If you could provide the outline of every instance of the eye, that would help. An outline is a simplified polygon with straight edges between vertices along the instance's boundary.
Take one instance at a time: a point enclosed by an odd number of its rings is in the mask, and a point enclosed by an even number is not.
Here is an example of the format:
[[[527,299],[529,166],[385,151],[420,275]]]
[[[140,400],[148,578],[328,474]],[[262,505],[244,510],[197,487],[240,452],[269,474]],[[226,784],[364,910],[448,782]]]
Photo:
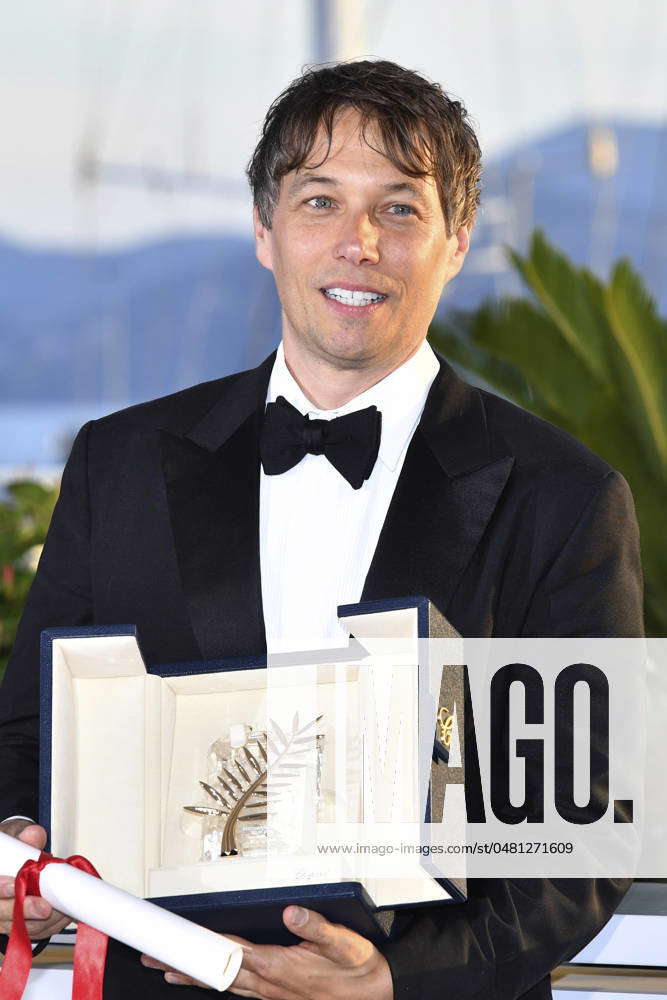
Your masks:
[[[331,207],[332,199],[327,196],[314,196],[305,203],[310,205],[314,208],[319,209],[325,209]],[[320,204],[323,202],[327,204]]]
[[[415,214],[415,210],[411,206],[404,204],[395,204],[390,207],[390,212],[395,215],[399,217],[406,217]],[[400,211],[392,212],[393,209],[396,209]]]

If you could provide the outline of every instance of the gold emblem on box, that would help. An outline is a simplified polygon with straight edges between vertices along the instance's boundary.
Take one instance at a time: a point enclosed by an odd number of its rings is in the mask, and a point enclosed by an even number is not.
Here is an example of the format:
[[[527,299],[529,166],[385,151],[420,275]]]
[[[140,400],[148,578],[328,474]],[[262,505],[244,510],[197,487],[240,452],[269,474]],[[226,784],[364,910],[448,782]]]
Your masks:
[[[451,744],[453,721],[453,715],[449,713],[449,708],[445,706],[440,706],[437,714],[438,738],[445,748],[449,748]]]

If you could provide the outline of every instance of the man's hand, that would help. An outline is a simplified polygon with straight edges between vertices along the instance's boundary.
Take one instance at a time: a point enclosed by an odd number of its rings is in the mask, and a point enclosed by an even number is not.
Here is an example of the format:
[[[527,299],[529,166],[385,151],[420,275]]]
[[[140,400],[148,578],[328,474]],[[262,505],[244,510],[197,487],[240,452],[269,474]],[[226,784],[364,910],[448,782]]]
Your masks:
[[[24,914],[28,935],[33,940],[47,938],[63,929],[70,922],[70,918],[57,911],[45,899],[27,895],[24,902]],[[46,842],[46,832],[43,827],[24,819],[13,819],[0,823],[0,831],[16,838],[31,846],[42,850]],[[0,934],[10,935],[14,902],[14,878],[0,875]]]
[[[283,911],[283,920],[289,930],[304,939],[300,944],[287,947],[267,945],[256,945],[237,937],[226,935],[244,947],[242,967],[229,990],[232,994],[264,1000],[393,1000],[393,986],[388,964],[378,950],[366,939],[342,925],[330,923],[318,913],[290,905]],[[165,981],[178,985],[203,985],[143,954],[141,961],[148,967],[166,970]]]

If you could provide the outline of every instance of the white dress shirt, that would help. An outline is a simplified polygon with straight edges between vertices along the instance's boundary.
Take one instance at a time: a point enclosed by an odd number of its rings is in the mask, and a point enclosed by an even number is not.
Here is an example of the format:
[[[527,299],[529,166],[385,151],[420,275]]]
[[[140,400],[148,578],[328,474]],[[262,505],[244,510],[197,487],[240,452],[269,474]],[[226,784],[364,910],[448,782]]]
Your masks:
[[[279,346],[268,389],[267,403],[281,396],[311,419],[329,419],[376,404],[382,415],[381,438],[378,457],[371,475],[356,491],[323,455],[307,454],[301,462],[283,474],[268,476],[261,470],[260,489],[260,551],[262,594],[268,651],[345,644],[347,633],[338,625],[337,605],[359,602],[365,580],[410,441],[420,419],[431,384],[439,370],[438,360],[426,341],[410,359],[379,382],[336,410],[317,410],[306,397],[286,366],[283,345]]]

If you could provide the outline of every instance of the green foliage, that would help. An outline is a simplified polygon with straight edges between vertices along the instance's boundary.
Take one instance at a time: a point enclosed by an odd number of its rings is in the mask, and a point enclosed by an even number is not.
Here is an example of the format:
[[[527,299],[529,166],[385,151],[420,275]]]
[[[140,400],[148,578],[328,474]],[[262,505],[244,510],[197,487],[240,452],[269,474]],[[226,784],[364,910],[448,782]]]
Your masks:
[[[46,487],[36,482],[26,480],[10,483],[6,490],[7,499],[0,502],[0,675],[3,673],[16,632],[17,627],[33,577],[39,552],[44,541],[58,492],[57,487]]]
[[[618,261],[606,285],[585,269],[578,269],[537,230],[525,259],[509,250],[510,260],[535,297],[484,304],[474,312],[454,314],[448,322],[432,326],[429,337],[434,346],[495,389],[525,408],[565,429],[620,471],[633,489],[642,539],[642,558],[645,577],[647,631],[653,635],[667,635],[667,532],[663,523],[667,506],[667,323],[658,316],[655,304],[628,260]]]

